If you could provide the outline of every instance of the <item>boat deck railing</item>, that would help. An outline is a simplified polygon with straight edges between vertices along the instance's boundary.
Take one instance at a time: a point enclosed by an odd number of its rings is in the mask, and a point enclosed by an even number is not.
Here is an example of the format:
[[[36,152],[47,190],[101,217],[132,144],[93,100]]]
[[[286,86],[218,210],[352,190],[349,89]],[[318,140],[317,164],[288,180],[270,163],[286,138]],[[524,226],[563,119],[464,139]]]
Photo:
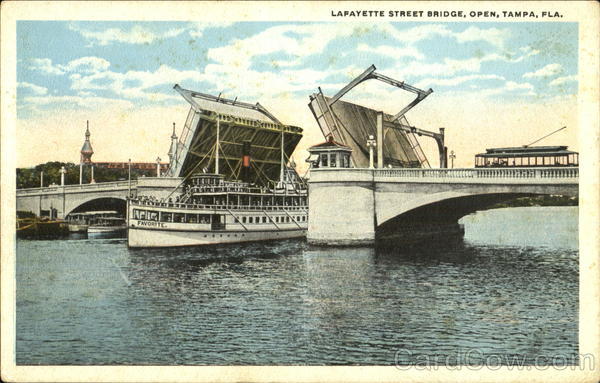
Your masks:
[[[298,196],[303,196],[306,194],[302,194],[288,190],[287,194],[283,190],[276,192],[269,190],[257,187],[251,188],[241,186],[233,185],[226,185],[216,186],[202,185],[200,186],[192,186],[187,190],[190,194],[215,193],[235,193],[258,194],[272,196],[287,196],[291,197]],[[301,189],[302,191],[306,191],[306,189]]]
[[[261,211],[267,210],[268,211],[307,211],[308,207],[307,205],[260,205],[217,204],[197,204],[179,203],[155,201],[149,200],[151,201],[130,200],[130,204],[134,206],[160,207],[162,208],[191,209],[222,210],[238,210]]]

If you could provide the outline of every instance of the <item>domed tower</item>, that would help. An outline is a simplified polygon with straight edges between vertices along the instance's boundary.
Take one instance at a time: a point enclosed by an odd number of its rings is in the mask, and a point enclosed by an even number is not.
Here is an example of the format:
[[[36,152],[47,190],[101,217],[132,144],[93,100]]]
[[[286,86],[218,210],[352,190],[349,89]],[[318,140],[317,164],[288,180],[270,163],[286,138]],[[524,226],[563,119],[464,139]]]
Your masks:
[[[90,137],[89,125],[89,121],[86,121],[86,127],[85,140],[80,153],[81,153],[81,163],[88,164],[92,162],[91,158],[93,154],[94,153],[89,139]]]
[[[86,128],[85,139],[84,143],[80,152],[80,177],[79,183],[82,184],[83,180],[83,165],[86,164],[91,165],[91,172],[90,183],[95,183],[93,174],[94,170],[93,163],[91,158],[94,153],[89,139],[90,137],[89,125],[89,121],[86,121]]]

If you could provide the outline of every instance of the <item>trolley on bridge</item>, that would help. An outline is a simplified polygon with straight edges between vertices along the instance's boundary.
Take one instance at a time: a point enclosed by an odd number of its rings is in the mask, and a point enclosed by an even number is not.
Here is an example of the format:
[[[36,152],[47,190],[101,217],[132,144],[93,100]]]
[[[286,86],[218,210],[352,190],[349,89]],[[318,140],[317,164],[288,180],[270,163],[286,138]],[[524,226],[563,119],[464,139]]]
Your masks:
[[[511,147],[486,149],[486,153],[480,153],[475,156],[475,168],[488,167],[569,167],[578,167],[578,153],[576,152],[567,150],[568,146],[538,146],[532,147],[531,145],[540,141],[566,128],[566,125],[540,138],[529,144],[518,147]]]
[[[493,148],[487,149],[485,153],[480,153],[475,156],[475,167],[553,167],[578,166],[578,153],[573,151],[567,150],[568,146],[543,146],[531,147],[525,146],[521,147]]]

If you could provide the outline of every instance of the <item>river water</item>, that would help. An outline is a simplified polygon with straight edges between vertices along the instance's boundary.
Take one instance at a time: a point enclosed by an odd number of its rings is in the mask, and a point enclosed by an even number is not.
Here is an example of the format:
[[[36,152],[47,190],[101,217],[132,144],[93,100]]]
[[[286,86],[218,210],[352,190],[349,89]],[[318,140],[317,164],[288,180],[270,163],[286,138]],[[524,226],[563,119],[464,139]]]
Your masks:
[[[540,356],[574,358],[578,350],[578,250],[577,207],[529,207],[483,211],[463,218],[465,240],[440,239],[437,244],[407,248],[315,248],[300,240],[203,248],[129,250],[122,239],[17,240],[17,265],[16,360],[19,365],[55,364],[62,365],[148,364],[183,365],[338,365],[386,365],[420,363],[484,363],[487,357],[505,358],[518,357],[531,364]]]

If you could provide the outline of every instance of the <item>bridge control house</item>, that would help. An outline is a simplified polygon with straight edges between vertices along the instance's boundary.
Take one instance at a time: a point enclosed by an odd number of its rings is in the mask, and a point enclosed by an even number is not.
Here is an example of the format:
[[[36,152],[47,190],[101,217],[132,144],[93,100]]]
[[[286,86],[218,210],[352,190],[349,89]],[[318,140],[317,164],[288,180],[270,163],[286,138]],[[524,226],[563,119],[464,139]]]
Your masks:
[[[321,168],[351,168],[351,156],[352,148],[334,141],[333,136],[330,135],[326,142],[313,146],[308,149],[310,156],[306,161],[309,162],[312,169]]]

